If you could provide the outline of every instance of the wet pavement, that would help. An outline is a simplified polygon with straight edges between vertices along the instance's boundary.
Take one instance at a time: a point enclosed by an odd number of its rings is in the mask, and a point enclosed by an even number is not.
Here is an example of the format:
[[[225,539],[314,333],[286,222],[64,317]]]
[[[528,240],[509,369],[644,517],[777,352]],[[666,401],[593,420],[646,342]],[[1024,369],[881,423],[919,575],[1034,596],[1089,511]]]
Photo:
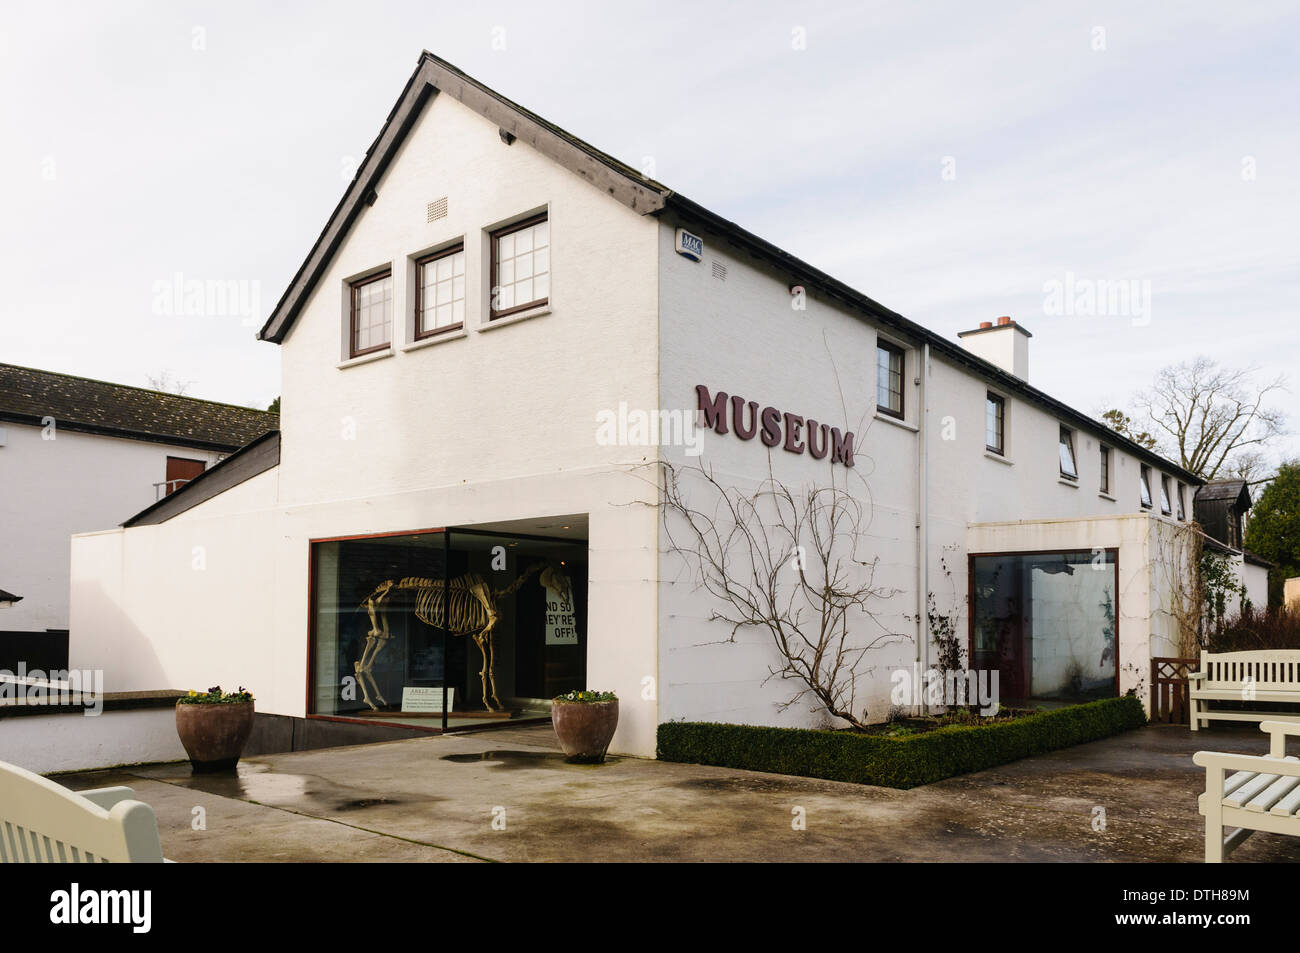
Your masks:
[[[599,766],[564,764],[549,726],[478,732],[248,758],[234,775],[192,775],[188,762],[58,776],[73,789],[125,784],[156,809],[165,856],[176,861],[703,861],[1201,861],[1204,826],[1195,806],[1205,778],[1190,758],[1199,749],[1264,753],[1268,739],[1253,726],[1215,728],[1192,735],[1186,728],[1156,726],[908,791],[631,758],[614,758]],[[1300,838],[1258,833],[1232,854],[1231,862],[1300,861]]]

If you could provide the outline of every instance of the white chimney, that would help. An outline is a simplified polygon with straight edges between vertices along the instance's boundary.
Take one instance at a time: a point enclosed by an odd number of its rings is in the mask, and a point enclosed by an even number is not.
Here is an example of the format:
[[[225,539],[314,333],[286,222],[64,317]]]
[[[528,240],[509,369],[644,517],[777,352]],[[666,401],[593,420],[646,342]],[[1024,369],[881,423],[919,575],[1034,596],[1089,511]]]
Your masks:
[[[996,323],[988,321],[981,322],[979,328],[958,333],[958,337],[965,348],[973,354],[994,364],[1022,380],[1028,380],[1029,359],[1028,340],[1032,335],[1008,316],[998,317]]]

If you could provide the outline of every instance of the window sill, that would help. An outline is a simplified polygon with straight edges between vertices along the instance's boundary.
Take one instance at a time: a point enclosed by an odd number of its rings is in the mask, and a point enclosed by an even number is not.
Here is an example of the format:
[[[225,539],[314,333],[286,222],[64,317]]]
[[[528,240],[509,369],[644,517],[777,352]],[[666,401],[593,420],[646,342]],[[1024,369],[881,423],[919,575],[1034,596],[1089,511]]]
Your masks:
[[[404,345],[400,350],[405,353],[432,346],[454,340],[462,339],[468,336],[467,330],[463,327],[454,331],[431,335]]]
[[[983,453],[985,457],[1008,466],[1013,466],[1014,462],[1006,457],[1007,456],[991,451],[987,450]]]
[[[876,420],[882,421],[914,433],[919,433],[919,428],[906,422],[905,420],[877,411],[874,416]]]
[[[1075,489],[1079,488],[1078,480],[1069,478],[1061,474],[1058,478],[1058,482],[1063,485],[1065,485]]]
[[[1099,498],[1107,500],[1111,502],[1117,502],[1117,498],[1104,491],[1099,491],[1098,494]]]
[[[528,319],[550,314],[551,307],[548,303],[531,310],[525,311],[495,319],[491,319],[478,325],[478,331],[486,331],[501,327],[515,324]]]
[[[378,351],[342,361],[336,364],[337,369],[344,369],[382,359],[392,357],[394,352],[391,348],[382,351]]]

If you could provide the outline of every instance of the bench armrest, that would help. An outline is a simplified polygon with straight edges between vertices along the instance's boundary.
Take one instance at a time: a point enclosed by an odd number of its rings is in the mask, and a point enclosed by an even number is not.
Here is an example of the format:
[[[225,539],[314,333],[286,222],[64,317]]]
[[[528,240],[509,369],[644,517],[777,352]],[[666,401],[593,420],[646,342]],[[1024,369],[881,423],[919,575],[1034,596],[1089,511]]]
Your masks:
[[[1260,729],[1270,735],[1270,757],[1280,758],[1285,756],[1286,750],[1286,736],[1300,736],[1300,722],[1272,720],[1261,722]]]
[[[118,803],[125,800],[135,800],[135,793],[131,788],[123,786],[115,786],[74,792],[79,796],[90,801],[105,810],[110,810]]]
[[[1208,673],[1204,672],[1194,672],[1188,674],[1187,678],[1190,680],[1202,680],[1208,677]]]
[[[1195,764],[1202,767],[1238,771],[1244,770],[1267,774],[1291,777],[1300,777],[1300,760],[1290,761],[1277,758],[1246,755],[1231,753],[1202,751],[1194,753],[1193,760]]]

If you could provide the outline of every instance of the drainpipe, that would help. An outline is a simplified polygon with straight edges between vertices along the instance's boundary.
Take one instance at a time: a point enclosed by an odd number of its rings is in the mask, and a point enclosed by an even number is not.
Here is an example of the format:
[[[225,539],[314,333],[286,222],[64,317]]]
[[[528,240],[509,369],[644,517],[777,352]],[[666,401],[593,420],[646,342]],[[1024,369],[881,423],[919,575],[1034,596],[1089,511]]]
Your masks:
[[[924,674],[929,668],[929,640],[927,595],[929,590],[928,553],[929,530],[928,525],[929,490],[928,485],[928,381],[930,365],[930,346],[928,342],[922,345],[921,364],[916,382],[918,387],[917,484],[917,601],[918,635],[916,653],[917,676],[913,689],[921,691],[921,712],[928,713],[928,702],[922,687]]]

